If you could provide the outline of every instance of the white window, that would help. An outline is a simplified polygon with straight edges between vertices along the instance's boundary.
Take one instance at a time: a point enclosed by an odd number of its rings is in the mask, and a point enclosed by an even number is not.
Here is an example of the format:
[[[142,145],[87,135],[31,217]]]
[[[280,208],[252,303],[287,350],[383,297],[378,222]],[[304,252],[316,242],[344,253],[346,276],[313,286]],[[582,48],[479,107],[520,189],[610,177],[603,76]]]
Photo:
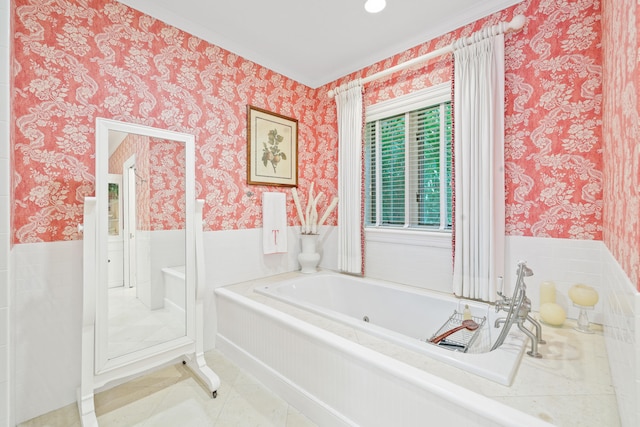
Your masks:
[[[365,197],[365,227],[383,229],[445,231],[451,230],[451,141],[452,137],[451,118],[451,91],[448,83],[430,88],[402,97],[368,107],[366,114],[365,143],[366,192]]]

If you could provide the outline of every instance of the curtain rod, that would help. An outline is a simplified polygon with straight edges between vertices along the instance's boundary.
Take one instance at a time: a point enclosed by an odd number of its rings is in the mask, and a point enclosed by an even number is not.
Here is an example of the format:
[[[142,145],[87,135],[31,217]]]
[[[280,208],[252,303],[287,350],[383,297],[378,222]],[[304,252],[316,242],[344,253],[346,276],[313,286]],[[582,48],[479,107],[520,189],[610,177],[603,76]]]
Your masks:
[[[478,34],[485,32],[492,35],[517,31],[521,29],[524,25],[526,20],[524,15],[517,15],[509,22],[503,22],[495,25],[487,29],[480,30],[472,35],[464,39],[456,41],[444,47],[415,58],[360,79],[362,85],[381,78],[425,61],[454,51],[454,45],[461,43],[464,45],[474,43]],[[333,98],[338,90],[344,90],[351,82],[339,86],[338,88],[330,90],[328,93],[329,98]]]

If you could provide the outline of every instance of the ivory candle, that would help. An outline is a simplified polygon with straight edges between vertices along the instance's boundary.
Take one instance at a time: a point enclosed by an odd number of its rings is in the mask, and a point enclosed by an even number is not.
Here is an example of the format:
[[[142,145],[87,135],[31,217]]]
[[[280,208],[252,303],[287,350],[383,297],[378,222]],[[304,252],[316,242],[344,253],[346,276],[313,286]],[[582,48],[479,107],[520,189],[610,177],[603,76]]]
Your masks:
[[[556,287],[554,282],[550,281],[543,281],[540,286],[540,304],[541,306],[546,303],[556,303]]]
[[[585,307],[590,307],[595,306],[599,299],[598,293],[592,287],[582,284],[576,284],[569,289],[569,298],[577,305]]]
[[[554,302],[548,302],[541,305],[540,310],[540,315],[542,320],[546,323],[553,326],[561,326],[566,319],[566,314],[563,308],[559,305]]]

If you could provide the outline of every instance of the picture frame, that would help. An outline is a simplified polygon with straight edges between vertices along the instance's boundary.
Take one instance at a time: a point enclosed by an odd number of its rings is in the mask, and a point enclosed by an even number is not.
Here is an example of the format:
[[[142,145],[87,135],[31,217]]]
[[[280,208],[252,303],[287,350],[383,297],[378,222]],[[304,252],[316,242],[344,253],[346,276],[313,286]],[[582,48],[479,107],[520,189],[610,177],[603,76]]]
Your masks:
[[[247,183],[253,185],[263,185],[297,187],[298,177],[298,120],[253,106],[247,104]]]

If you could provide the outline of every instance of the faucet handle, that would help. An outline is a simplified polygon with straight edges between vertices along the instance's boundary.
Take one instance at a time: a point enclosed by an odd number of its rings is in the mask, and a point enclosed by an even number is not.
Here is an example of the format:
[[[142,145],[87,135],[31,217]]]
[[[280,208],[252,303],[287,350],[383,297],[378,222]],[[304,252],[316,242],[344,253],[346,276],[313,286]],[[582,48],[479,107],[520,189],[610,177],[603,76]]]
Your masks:
[[[507,298],[503,295],[499,293],[499,294],[502,298],[502,301],[496,301],[495,306],[496,312],[500,312],[500,311],[505,309],[506,306],[510,305],[510,303]]]

